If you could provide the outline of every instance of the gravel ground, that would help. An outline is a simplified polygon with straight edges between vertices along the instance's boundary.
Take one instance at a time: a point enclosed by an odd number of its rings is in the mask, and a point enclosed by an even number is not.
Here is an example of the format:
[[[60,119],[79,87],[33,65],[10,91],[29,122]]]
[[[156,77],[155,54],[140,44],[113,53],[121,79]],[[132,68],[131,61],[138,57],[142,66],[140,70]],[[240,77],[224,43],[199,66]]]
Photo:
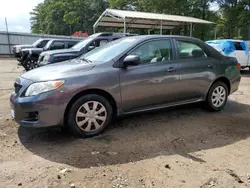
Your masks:
[[[218,113],[210,113],[204,110],[198,104],[172,108],[155,112],[141,114],[119,119],[103,134],[97,137],[86,139],[77,139],[59,129],[29,129],[18,126],[10,117],[9,96],[13,89],[13,82],[24,70],[17,66],[16,60],[0,60],[0,164],[0,188],[22,187],[29,188],[67,188],[71,187],[82,188],[120,188],[125,187],[138,188],[145,187],[149,188],[174,187],[199,187],[203,188],[216,187],[223,188],[240,187],[250,187],[250,76],[250,72],[246,71],[242,73],[242,79],[239,90],[231,96],[229,101],[224,110]]]

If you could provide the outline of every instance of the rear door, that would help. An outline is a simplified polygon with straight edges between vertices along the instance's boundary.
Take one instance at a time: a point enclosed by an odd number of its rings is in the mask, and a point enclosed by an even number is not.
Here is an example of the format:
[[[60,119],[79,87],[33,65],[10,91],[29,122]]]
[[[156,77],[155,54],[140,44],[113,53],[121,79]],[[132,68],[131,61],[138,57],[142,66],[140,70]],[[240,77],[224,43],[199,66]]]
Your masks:
[[[179,86],[178,91],[178,101],[192,101],[197,100],[204,96],[213,80],[215,79],[218,68],[220,62],[209,55],[209,54],[205,47],[200,43],[193,40],[185,39],[175,39],[178,59],[178,69],[180,76]]]

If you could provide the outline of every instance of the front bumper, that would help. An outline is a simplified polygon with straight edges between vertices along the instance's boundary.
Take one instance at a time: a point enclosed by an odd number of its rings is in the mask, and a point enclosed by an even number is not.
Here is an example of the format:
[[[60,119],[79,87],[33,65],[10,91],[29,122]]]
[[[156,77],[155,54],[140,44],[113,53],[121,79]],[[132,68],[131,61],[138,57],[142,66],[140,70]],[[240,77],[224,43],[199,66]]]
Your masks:
[[[29,127],[44,127],[59,126],[63,124],[64,114],[66,107],[66,105],[61,101],[64,93],[59,91],[53,91],[41,94],[36,96],[26,97],[22,97],[22,93],[26,90],[27,86],[21,89],[18,93],[15,92],[11,94],[10,100],[10,104],[12,112],[11,113],[14,118],[16,122],[22,126]]]
[[[20,61],[22,56],[21,53],[21,52],[17,53],[14,53],[14,57],[18,59],[16,60],[19,60]]]
[[[47,98],[41,99],[40,99],[32,97],[22,98],[18,97],[17,98],[15,93],[13,93],[10,98],[10,103],[12,111],[12,115],[16,122],[20,124],[21,126],[30,127],[44,127],[57,126],[61,125],[62,121],[63,121],[64,111],[59,109],[58,109],[57,105],[49,104],[51,103],[46,102]]]

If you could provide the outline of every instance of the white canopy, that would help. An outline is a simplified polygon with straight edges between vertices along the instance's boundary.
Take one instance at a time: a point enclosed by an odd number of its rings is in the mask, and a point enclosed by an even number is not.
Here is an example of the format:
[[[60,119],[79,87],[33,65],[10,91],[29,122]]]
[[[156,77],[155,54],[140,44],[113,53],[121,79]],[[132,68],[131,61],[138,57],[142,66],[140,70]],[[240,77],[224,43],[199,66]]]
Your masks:
[[[95,28],[99,26],[108,27],[124,28],[124,32],[126,32],[126,28],[135,28],[156,29],[160,29],[162,34],[162,29],[166,29],[171,30],[180,25],[186,24],[190,24],[191,29],[190,30],[190,35],[192,35],[192,24],[213,24],[213,22],[208,21],[191,17],[184,16],[170,15],[164,14],[150,13],[144,12],[130,11],[111,9],[106,9],[98,19],[93,26],[95,32]]]

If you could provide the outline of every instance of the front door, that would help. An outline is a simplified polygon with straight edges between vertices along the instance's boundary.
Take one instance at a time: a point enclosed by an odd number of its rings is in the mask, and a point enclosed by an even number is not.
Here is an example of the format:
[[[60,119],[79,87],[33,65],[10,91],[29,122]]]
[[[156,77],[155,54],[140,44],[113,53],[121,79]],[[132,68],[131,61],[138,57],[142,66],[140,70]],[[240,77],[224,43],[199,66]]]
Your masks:
[[[120,81],[122,104],[122,108],[124,112],[129,112],[138,110],[142,110],[146,108],[161,106],[161,105],[176,102],[177,97],[177,92],[179,75],[177,73],[175,61],[173,57],[172,43],[170,39],[163,39],[161,40],[154,40],[148,41],[138,46],[128,53],[128,55],[135,55],[140,56],[141,64],[136,66],[130,66],[125,69],[121,68],[120,71]]]

